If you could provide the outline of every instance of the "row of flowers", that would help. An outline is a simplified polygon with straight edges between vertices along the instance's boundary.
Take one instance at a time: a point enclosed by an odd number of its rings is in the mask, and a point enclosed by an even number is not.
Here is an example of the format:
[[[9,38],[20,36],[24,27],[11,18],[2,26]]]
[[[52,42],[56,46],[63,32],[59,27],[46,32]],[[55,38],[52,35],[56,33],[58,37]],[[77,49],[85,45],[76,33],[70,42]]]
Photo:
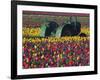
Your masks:
[[[32,37],[36,36],[40,36],[41,32],[41,30],[38,26],[38,28],[34,28],[30,27],[31,28],[23,27],[22,32],[23,36],[28,36]],[[89,35],[90,34],[89,30],[90,31],[88,27],[82,27],[81,29],[81,33],[86,33],[84,34]]]
[[[23,36],[32,36],[30,37],[35,36],[40,36],[40,28],[30,28],[32,27],[29,28],[23,27],[22,32]]]
[[[52,37],[42,38],[44,37],[40,38],[36,37],[38,38],[29,38],[23,37],[23,43],[28,42],[34,42],[32,43],[37,42],[45,42],[43,41],[47,42],[45,41],[50,42],[59,42],[72,41],[84,41],[89,40],[89,37],[85,37],[73,36],[75,37],[70,36],[68,37],[59,37],[61,38],[57,37]]]

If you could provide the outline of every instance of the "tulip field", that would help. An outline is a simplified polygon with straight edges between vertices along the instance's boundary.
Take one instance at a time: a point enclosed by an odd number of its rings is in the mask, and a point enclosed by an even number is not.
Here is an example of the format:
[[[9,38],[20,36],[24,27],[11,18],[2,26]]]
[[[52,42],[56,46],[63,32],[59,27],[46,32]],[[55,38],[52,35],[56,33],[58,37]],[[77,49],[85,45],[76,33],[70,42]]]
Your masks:
[[[90,61],[89,55],[90,57],[90,52],[89,48],[90,50],[89,41],[89,36],[85,37],[74,36],[72,37],[73,36],[59,37],[61,38],[55,37],[35,37],[40,35],[40,29],[38,28],[23,28],[23,40],[22,38],[23,42],[22,44],[23,44],[22,52],[23,50],[23,67],[24,69],[35,68],[40,68],[57,67],[62,67],[79,66],[89,66],[90,62],[89,59]],[[89,35],[89,28],[85,27],[83,28],[81,28],[81,32],[86,34]]]

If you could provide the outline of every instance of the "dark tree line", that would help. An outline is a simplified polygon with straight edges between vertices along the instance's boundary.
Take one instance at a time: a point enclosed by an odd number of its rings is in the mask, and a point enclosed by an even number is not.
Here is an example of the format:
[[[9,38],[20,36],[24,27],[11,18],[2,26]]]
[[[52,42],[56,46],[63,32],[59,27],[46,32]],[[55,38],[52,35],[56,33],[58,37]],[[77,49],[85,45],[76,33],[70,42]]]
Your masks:
[[[77,17],[70,17],[70,18],[69,22],[64,24],[63,27],[61,34],[61,37],[66,36],[77,36],[77,35],[86,37],[86,34],[82,33],[80,33],[81,31],[81,24],[78,20],[77,22]],[[57,22],[53,21],[49,21],[48,27],[46,28],[45,35],[47,37],[52,35],[53,34],[51,33],[56,34],[56,30],[59,26]]]

